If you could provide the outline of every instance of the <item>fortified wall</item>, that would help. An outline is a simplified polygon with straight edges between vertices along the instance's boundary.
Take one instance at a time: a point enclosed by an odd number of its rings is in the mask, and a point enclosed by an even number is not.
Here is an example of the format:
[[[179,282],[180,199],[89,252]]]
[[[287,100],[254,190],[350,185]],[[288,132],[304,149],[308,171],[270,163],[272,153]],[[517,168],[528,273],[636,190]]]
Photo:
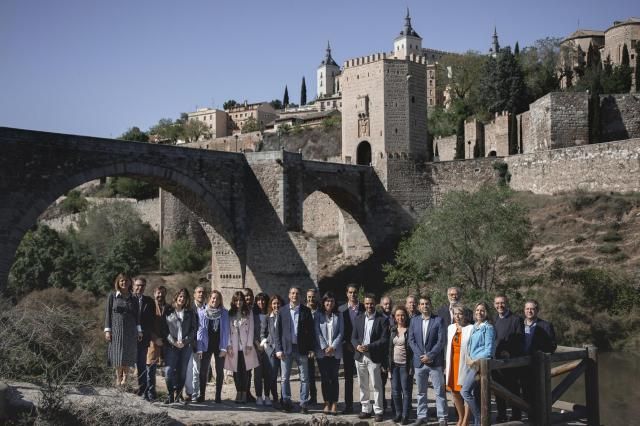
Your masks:
[[[603,142],[634,138],[640,137],[640,94],[600,95],[600,104],[601,138]]]
[[[627,140],[550,150],[507,157],[503,159],[508,165],[508,169],[511,174],[510,187],[517,191],[531,191],[538,194],[553,194],[578,190],[593,191],[640,192],[640,138]]]

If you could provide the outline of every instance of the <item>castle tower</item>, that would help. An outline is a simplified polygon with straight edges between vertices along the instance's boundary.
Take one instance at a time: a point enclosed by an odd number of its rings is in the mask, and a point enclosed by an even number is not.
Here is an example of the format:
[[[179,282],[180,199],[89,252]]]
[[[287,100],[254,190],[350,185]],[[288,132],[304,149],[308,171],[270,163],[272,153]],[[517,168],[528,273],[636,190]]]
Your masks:
[[[415,30],[411,27],[411,19],[408,7],[405,19],[404,29],[400,32],[399,36],[394,39],[394,56],[399,59],[403,59],[411,54],[418,55],[422,55],[422,39]]]
[[[496,57],[500,49],[500,46],[498,40],[497,30],[495,26],[494,27],[494,32],[493,37],[492,46],[489,51],[491,56]]]
[[[326,56],[317,69],[317,97],[319,98],[328,95],[332,95],[340,91],[336,86],[336,76],[341,72],[339,67],[332,57],[330,44],[327,41]]]

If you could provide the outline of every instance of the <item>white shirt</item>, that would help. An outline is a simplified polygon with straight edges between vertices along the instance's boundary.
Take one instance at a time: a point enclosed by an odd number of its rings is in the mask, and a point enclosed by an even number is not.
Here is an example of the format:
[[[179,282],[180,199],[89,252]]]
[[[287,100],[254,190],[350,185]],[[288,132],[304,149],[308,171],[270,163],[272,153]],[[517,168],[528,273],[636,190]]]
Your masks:
[[[371,334],[375,317],[375,313],[370,316],[369,315],[365,313],[364,333],[363,340],[363,345],[369,345],[370,343]]]
[[[426,344],[426,340],[429,322],[430,321],[430,317],[427,317],[426,320],[423,316],[422,320],[422,324],[423,330],[422,329],[423,339],[423,344]]]
[[[327,316],[326,324],[327,330],[327,342],[328,346],[331,346],[333,341],[333,325],[334,315],[332,314],[329,316]]]
[[[178,327],[177,339],[175,340],[180,341],[182,341],[182,326],[181,326],[184,319],[184,309],[179,311],[176,310],[175,313],[178,318],[180,321],[180,327]]]
[[[292,331],[292,344],[297,344],[297,334],[300,305],[294,306],[289,304],[290,308],[290,312],[292,323],[293,330]]]

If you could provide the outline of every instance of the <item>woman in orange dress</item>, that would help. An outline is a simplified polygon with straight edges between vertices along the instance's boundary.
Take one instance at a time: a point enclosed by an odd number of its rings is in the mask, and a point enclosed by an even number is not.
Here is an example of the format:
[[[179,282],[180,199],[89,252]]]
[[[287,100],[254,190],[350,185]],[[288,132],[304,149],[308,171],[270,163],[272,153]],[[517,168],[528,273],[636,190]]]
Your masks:
[[[456,426],[464,426],[468,425],[469,419],[469,408],[465,406],[464,401],[460,393],[465,375],[469,369],[466,363],[467,354],[466,347],[474,325],[466,324],[464,312],[464,306],[461,304],[454,304],[452,308],[454,323],[448,326],[448,340],[445,354],[446,366],[445,373],[447,388],[451,393],[452,397],[458,416],[458,421]]]

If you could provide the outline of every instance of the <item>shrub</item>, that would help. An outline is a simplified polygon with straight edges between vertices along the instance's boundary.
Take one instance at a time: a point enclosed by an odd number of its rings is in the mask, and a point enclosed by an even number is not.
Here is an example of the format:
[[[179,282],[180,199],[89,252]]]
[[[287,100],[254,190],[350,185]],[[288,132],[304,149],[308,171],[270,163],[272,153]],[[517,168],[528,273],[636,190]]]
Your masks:
[[[617,242],[622,240],[624,238],[617,232],[613,231],[609,231],[602,236],[602,241],[607,242]]]
[[[621,250],[620,249],[617,245],[609,243],[607,243],[598,247],[597,250],[599,253],[608,254],[612,254],[617,253]]]
[[[599,198],[599,194],[592,194],[582,190],[577,190],[575,196],[570,200],[570,204],[574,211],[579,211],[585,208],[594,204]]]
[[[621,262],[626,260],[630,257],[629,256],[622,252],[619,252],[612,256],[612,260],[616,262]]]
[[[114,177],[109,179],[108,186],[110,188],[113,195],[128,198],[133,198],[139,200],[155,198],[159,197],[159,186],[139,180],[126,177]]]
[[[590,260],[584,257],[580,256],[577,257],[573,259],[573,264],[576,266],[582,266],[590,264]]]
[[[578,236],[574,238],[574,242],[577,243],[582,243],[586,238],[582,235],[578,235]]]
[[[61,210],[65,213],[70,214],[78,213],[87,209],[89,205],[87,200],[80,192],[76,190],[71,190],[67,195],[65,199],[61,201],[59,205]]]
[[[168,247],[161,250],[161,260],[162,268],[169,272],[193,272],[202,269],[207,263],[211,261],[211,252],[207,250],[205,251],[199,250],[189,239],[178,239]]]

